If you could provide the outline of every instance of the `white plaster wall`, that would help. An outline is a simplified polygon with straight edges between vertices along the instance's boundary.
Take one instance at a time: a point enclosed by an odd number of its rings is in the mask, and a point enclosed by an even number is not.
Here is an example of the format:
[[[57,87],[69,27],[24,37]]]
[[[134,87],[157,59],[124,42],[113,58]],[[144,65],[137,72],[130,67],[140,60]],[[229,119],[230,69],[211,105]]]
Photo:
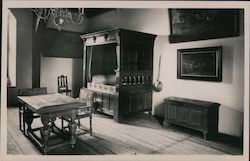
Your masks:
[[[40,83],[41,87],[47,87],[48,93],[57,93],[57,76],[64,75],[68,76],[68,81],[69,89],[72,89],[72,96],[76,97],[77,96],[79,92],[79,88],[81,87],[82,77],[82,60],[80,59],[64,58],[46,57],[42,57],[41,62],[41,81]]]
[[[191,96],[203,100],[207,100],[216,101],[224,105],[229,106],[234,109],[241,111],[243,111],[243,107],[244,75],[244,53],[243,48],[244,40],[242,36],[239,37],[228,38],[222,39],[217,39],[202,41],[191,42],[183,43],[179,43],[173,44],[165,43],[164,47],[164,51],[156,54],[163,54],[162,61],[164,62],[162,65],[163,71],[161,71],[162,75],[162,79],[166,84],[163,92],[162,93],[166,92],[166,96],[175,95],[182,97],[186,97]],[[199,81],[189,80],[177,79],[177,49],[189,48],[206,47],[210,46],[223,46],[223,51],[222,72],[223,82],[213,82]],[[157,55],[156,58],[155,60],[157,60]]]

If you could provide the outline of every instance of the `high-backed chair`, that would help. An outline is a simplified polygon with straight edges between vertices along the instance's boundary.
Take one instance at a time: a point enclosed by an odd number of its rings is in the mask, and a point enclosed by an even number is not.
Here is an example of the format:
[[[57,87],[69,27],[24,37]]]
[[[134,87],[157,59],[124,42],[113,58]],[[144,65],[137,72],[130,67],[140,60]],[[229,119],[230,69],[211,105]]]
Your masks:
[[[92,115],[94,108],[95,104],[94,103],[94,92],[91,91],[84,87],[80,89],[79,97],[79,101],[86,103],[86,105],[78,109],[77,117],[76,118],[78,122],[77,121],[77,126],[79,130],[80,128],[80,132],[75,135],[81,135],[86,133],[90,133],[91,136],[92,134]],[[89,118],[89,130],[85,128],[84,129],[82,125],[81,127],[81,123],[80,120],[84,118]],[[62,129],[68,128],[68,126],[65,127],[64,125],[64,121],[70,122],[71,121],[67,116],[63,116],[65,117],[62,117]]]
[[[71,96],[71,91],[68,87],[68,83],[67,76],[61,75],[62,76],[58,76],[57,80],[58,84],[58,93],[65,93],[67,95]]]
[[[40,88],[29,88],[19,89],[18,92],[18,96],[29,96],[38,95],[47,94],[47,87],[42,87]],[[20,104],[19,105],[19,128],[26,136],[26,129],[24,113],[25,113],[25,107]],[[40,115],[33,113],[32,115],[33,119],[35,118],[39,118],[40,116]]]

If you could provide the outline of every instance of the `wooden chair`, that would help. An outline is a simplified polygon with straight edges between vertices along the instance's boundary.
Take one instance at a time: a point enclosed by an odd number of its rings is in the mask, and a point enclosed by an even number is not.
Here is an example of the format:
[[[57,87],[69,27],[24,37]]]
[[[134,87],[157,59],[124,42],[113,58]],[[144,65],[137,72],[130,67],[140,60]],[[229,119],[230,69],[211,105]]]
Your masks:
[[[42,87],[40,88],[29,88],[19,89],[18,92],[18,96],[29,96],[38,95],[47,94],[47,87]],[[25,109],[26,111],[25,107],[20,104],[19,105],[19,127],[20,131],[22,131],[26,136],[26,126],[25,123],[26,125],[25,115],[24,117],[25,113]],[[34,114],[33,112],[32,117],[32,119],[37,118],[41,117],[37,114]]]
[[[71,96],[71,91],[68,87],[68,85],[67,76],[62,75],[57,77],[59,78],[57,79],[58,83],[58,93],[65,93],[67,95]]]
[[[79,97],[79,101],[85,102],[86,104],[86,106],[80,107],[78,110],[77,116],[76,118],[78,122],[77,121],[77,126],[80,131],[80,132],[75,135],[80,135],[88,133],[90,133],[91,136],[92,134],[92,115],[94,108],[95,104],[94,103],[94,92],[91,91],[84,87],[80,89]],[[89,130],[88,130],[81,125],[80,120],[81,119],[86,118],[88,117],[90,122],[89,123]],[[63,116],[65,117],[62,117],[62,129],[65,130],[65,128],[68,128],[68,126],[65,127],[64,125],[64,121],[67,121],[69,123],[71,121],[67,116]]]

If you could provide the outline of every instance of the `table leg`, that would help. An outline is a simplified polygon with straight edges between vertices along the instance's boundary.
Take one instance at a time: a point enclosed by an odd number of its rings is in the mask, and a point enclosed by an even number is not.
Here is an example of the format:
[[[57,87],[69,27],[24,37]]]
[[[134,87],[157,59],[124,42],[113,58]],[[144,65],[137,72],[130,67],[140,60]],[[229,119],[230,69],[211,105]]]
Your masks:
[[[27,133],[27,132],[32,130],[32,127],[31,127],[33,120],[33,112],[25,108],[24,107],[24,111],[23,116],[24,114],[23,118],[23,122],[24,126],[23,125],[24,130],[23,128],[25,136],[29,135]],[[27,130],[26,132],[25,123],[27,123],[27,127],[28,125]]]
[[[76,118],[76,114],[77,112],[78,111],[75,110],[71,111],[71,122],[69,124],[69,130],[71,134],[71,147],[74,148],[76,143],[76,139],[75,134],[77,126],[77,123],[75,122]]]
[[[91,110],[90,117],[90,134],[92,137],[92,112]]]
[[[51,131],[55,131],[54,130],[55,125],[56,117],[54,117],[50,119],[51,125]]]
[[[71,135],[71,146],[73,149],[76,143],[75,132],[76,132],[77,124],[76,122],[72,121],[69,126],[70,131]]]
[[[22,108],[24,108],[20,103],[19,106],[19,126],[20,132],[21,130],[24,134],[24,129],[23,131],[24,127],[23,129],[24,123],[23,125],[24,121],[24,118],[23,120],[24,116],[24,109]]]
[[[40,130],[42,136],[43,144],[43,153],[46,155],[48,151],[48,141],[50,133],[49,126],[48,127],[49,121],[49,116],[45,114],[46,115],[42,115],[41,117],[42,125],[43,123],[43,128],[41,128],[41,132]]]

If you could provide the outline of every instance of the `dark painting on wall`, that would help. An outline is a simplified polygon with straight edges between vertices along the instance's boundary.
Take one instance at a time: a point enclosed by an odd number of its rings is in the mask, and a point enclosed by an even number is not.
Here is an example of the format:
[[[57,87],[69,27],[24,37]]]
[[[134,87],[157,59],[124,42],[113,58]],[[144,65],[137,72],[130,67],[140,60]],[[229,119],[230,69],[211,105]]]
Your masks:
[[[200,40],[219,38],[230,37],[235,36],[239,36],[239,19],[240,9],[169,9],[170,29],[170,34],[169,39],[170,43],[171,43]]]
[[[45,35],[44,34],[45,39],[45,43],[43,51],[43,56],[46,57],[55,57],[74,58],[82,58],[83,48],[83,46],[82,41],[80,37],[80,33],[74,32],[64,31],[60,31],[53,29],[47,29]]]
[[[180,49],[176,52],[178,52],[177,63],[178,67],[177,68],[177,78],[180,79],[188,79],[199,80],[212,81],[216,81],[221,82],[222,80],[222,47],[220,46],[218,47],[197,48],[193,49]]]

